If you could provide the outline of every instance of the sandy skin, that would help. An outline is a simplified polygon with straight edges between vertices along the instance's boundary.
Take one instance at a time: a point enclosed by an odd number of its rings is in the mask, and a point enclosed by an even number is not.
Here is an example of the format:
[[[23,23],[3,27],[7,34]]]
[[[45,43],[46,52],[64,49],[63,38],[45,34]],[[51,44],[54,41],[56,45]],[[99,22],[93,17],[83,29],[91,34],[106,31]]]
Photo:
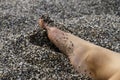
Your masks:
[[[96,80],[120,80],[120,54],[104,48],[93,44],[78,37],[66,32],[62,31],[61,30],[54,27],[47,26],[49,25],[42,20],[44,19],[40,19],[39,22],[40,27],[41,27],[47,30],[48,37],[50,40],[52,42],[58,47],[60,51],[67,55],[70,60],[71,64],[74,66],[77,71],[81,73],[91,77]]]

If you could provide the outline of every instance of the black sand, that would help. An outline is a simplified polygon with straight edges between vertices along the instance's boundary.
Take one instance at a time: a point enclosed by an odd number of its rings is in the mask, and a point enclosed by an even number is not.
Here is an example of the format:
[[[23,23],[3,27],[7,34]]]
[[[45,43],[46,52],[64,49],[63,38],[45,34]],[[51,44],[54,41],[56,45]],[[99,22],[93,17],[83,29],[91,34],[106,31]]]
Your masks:
[[[0,80],[91,80],[89,79],[83,75],[78,74],[69,63],[69,61],[66,56],[57,49],[48,39],[46,35],[46,32],[38,26],[38,22],[37,22],[41,15],[46,14],[48,14],[53,21],[54,19],[54,24],[59,28],[65,31],[71,32],[73,34],[80,37],[93,43],[112,50],[115,51],[120,52],[120,1],[118,0],[0,0]]]

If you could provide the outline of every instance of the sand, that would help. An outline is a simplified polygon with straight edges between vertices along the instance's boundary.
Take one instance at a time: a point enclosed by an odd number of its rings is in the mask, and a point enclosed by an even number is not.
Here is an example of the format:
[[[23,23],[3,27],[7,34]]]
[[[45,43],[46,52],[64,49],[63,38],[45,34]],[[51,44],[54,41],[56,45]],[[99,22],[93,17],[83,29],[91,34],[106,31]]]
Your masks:
[[[47,14],[54,21],[54,25],[64,31],[70,32],[71,33],[95,44],[109,49],[118,52],[120,52],[120,1],[118,0],[0,0],[0,79],[3,80],[92,80],[90,79],[85,76],[78,73],[74,69],[70,64],[68,58],[62,53],[51,43],[47,37],[46,32],[46,31],[40,28],[39,29],[38,20],[41,15]]]

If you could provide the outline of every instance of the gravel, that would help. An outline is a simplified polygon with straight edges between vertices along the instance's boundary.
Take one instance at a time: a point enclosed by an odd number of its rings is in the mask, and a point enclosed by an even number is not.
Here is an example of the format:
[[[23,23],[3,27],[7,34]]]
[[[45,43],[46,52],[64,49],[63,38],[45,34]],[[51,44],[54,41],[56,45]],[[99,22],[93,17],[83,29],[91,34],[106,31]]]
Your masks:
[[[51,43],[47,37],[46,32],[46,31],[38,27],[38,20],[39,19],[41,15],[46,14],[44,15],[49,15],[52,20],[54,21],[54,25],[62,30],[66,31],[71,33],[95,44],[112,50],[120,53],[120,2],[119,0],[0,0],[0,79],[3,80],[92,80],[84,75],[78,74],[70,64],[70,63],[67,57],[62,53]]]

